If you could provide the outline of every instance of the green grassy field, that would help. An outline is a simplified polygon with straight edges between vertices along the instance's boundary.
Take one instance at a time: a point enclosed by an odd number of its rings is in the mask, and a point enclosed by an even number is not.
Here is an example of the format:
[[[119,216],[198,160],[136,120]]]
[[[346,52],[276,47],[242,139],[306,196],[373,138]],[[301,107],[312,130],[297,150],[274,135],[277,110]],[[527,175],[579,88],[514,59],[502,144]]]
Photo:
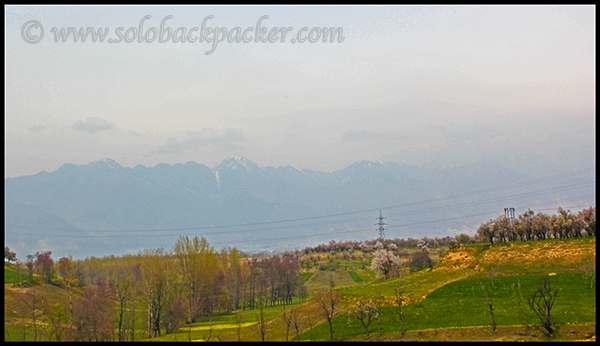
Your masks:
[[[350,275],[354,282],[367,282],[372,281],[376,279],[376,275],[375,271],[368,269],[363,269],[359,270],[354,270],[348,271],[349,276]]]
[[[430,293],[423,301],[405,306],[403,321],[405,331],[473,326],[491,326],[491,316],[481,286],[481,282],[490,289],[491,281],[479,277],[452,282],[439,288]],[[559,291],[552,314],[558,324],[595,322],[595,302],[596,296],[595,289],[590,288],[589,279],[582,273],[564,273],[550,277],[552,288]],[[490,299],[493,305],[496,325],[507,326],[525,324],[525,319],[518,307],[517,299],[512,290],[520,280],[523,297],[531,297],[536,287],[538,280],[548,274],[532,274],[528,275],[508,276],[496,277],[495,284],[490,293]],[[336,340],[351,339],[365,333],[364,329],[356,320],[349,326],[347,313],[342,313],[333,319]],[[395,306],[382,307],[381,330],[383,334],[400,332],[399,317]],[[316,340],[329,339],[329,329],[327,324],[321,324],[312,331]],[[528,323],[532,325],[541,323],[531,310],[527,309]],[[377,322],[373,321],[369,329],[370,333],[377,334]],[[309,338],[308,331],[299,336],[303,339]]]
[[[347,286],[355,284],[354,280],[352,278],[348,272],[344,271],[317,271],[312,277],[309,281],[305,284],[309,292],[313,292],[330,287],[330,280],[334,279],[333,280],[336,287],[343,286]]]
[[[475,273],[475,270],[465,269],[439,269],[441,270],[423,271],[417,272],[404,276],[402,289],[404,294],[412,302],[421,300],[428,294],[439,287],[454,281],[465,278]],[[395,290],[398,289],[398,278],[394,278],[384,281],[362,285],[342,287],[337,290],[349,300],[355,301],[360,298],[364,297],[374,299],[380,294],[385,298],[385,304],[391,305],[395,294]]]
[[[357,271],[348,271],[348,273],[354,282],[364,282],[367,280],[363,280],[356,272]]]
[[[300,274],[301,276],[304,280],[304,282],[306,282],[310,280],[314,274],[314,272],[305,272]]]
[[[222,335],[231,332],[235,335],[238,329],[244,328],[245,332],[249,329],[257,329],[256,324],[260,321],[260,315],[259,310],[243,310],[234,312],[229,314],[217,315],[213,317],[212,324],[207,316],[196,322],[191,325],[191,332],[189,326],[181,327],[176,333],[164,335],[149,340],[151,341],[187,341],[191,339],[193,341],[216,341],[220,340]],[[268,320],[283,313],[283,306],[264,307],[263,314],[264,320]],[[285,306],[287,312],[299,303],[297,303]],[[256,330],[255,337],[259,338],[258,330]]]

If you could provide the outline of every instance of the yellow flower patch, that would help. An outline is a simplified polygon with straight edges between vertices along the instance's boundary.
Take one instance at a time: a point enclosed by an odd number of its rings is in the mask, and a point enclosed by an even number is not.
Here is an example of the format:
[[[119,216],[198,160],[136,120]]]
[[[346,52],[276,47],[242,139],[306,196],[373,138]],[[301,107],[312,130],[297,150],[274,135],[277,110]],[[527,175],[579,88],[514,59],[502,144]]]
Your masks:
[[[216,324],[212,326],[212,331],[213,330],[230,329],[237,329],[240,325],[236,324]],[[191,328],[192,331],[196,331],[207,330],[211,329],[210,325],[203,325],[199,326],[196,326]],[[254,324],[258,322],[248,322],[246,323],[241,323],[241,327],[246,327]],[[190,327],[183,327],[178,330],[181,331],[188,331]]]

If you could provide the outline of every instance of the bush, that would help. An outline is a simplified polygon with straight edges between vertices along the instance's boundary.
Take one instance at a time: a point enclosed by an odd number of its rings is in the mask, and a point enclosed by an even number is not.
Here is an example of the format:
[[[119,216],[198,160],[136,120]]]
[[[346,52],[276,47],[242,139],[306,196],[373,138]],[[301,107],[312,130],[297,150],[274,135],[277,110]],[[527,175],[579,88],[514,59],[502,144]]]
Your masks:
[[[421,269],[427,268],[431,268],[432,266],[432,261],[428,251],[425,247],[418,251],[414,252],[410,257],[410,259],[408,265],[411,267],[415,267]]]

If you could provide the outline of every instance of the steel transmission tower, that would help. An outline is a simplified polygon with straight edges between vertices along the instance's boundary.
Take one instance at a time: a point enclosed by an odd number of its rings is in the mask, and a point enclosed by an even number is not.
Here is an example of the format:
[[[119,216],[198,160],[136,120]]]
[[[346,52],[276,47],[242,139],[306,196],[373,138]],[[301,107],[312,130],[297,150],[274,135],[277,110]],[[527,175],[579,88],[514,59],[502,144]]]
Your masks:
[[[386,218],[382,217],[381,209],[380,211],[380,214],[378,218],[375,218],[379,220],[379,222],[374,225],[378,226],[377,231],[378,229],[379,238],[384,239],[385,237],[385,230],[384,225],[386,224],[382,221]]]
[[[514,207],[506,207],[508,208],[504,208],[506,218],[514,219],[515,217],[515,213],[514,215],[515,209]]]

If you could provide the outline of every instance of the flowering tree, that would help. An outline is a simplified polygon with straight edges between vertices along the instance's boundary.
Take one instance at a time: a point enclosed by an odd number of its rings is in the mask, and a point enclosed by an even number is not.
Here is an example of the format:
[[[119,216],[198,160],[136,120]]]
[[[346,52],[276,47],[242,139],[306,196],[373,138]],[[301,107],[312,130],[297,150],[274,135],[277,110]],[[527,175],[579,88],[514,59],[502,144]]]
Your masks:
[[[369,250],[372,248],[366,241],[364,241],[359,244],[359,248],[364,251]]]
[[[358,301],[357,306],[355,310],[351,310],[348,312],[349,318],[348,322],[351,327],[352,318],[359,320],[365,329],[368,337],[369,336],[369,332],[368,328],[370,324],[373,319],[378,317],[379,313],[377,308],[374,303],[370,301],[365,303],[361,301]]]
[[[587,209],[582,210],[584,211],[579,212],[578,217],[582,219],[584,223],[584,230],[587,232],[588,236],[595,236],[596,213],[595,207],[590,207]]]
[[[402,266],[402,261],[389,250],[379,250],[374,253],[370,268],[373,270],[380,270],[386,277],[387,280],[391,271],[396,268]]]

